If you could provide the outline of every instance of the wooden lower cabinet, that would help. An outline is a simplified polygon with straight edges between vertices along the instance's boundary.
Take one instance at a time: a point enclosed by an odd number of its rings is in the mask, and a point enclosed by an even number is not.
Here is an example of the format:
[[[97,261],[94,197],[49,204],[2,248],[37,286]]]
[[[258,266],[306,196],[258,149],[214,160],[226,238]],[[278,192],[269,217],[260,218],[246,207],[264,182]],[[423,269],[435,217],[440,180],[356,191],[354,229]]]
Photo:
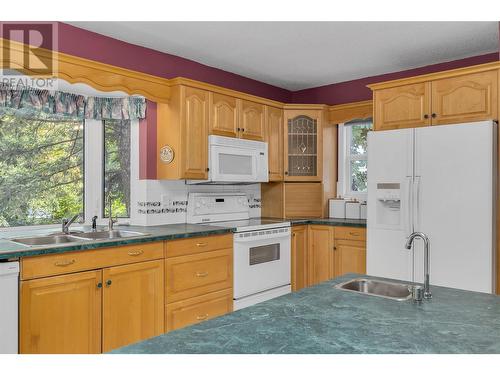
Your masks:
[[[296,226],[292,228],[291,251],[291,281],[292,291],[297,291],[309,285],[308,278],[308,245],[307,226]]]
[[[166,295],[167,303],[170,303],[224,289],[232,288],[233,281],[232,274],[233,265],[232,248],[190,255],[171,258],[166,259]]]
[[[57,354],[88,354],[104,352],[164,333],[164,311],[165,307],[164,290],[164,259],[113,266],[101,269],[45,277],[20,281],[20,353]],[[53,260],[51,256],[32,257],[29,263],[33,270],[37,269],[37,263],[41,265],[48,264]],[[83,252],[74,255],[75,262],[67,263],[72,266],[78,264]],[[126,256],[132,250],[124,248]],[[145,253],[137,251],[137,258]]]
[[[317,284],[348,273],[353,273],[366,274],[366,229],[362,228],[344,227],[336,227],[321,225],[308,225],[307,238],[305,241],[308,245],[308,250],[307,259],[303,262],[307,264],[307,284],[301,287]],[[297,234],[292,237],[292,290],[298,290],[299,288],[294,289],[294,275],[300,275],[296,270],[300,262],[298,257],[294,260],[294,247],[298,248],[304,239],[299,231],[298,227],[294,227],[293,231],[297,230]]]
[[[181,301],[168,304],[166,310],[166,324],[167,332],[173,330],[178,329],[226,314],[233,310],[233,293],[232,289],[228,289]]]
[[[330,279],[334,277],[334,251],[333,247],[334,237],[334,228],[330,226],[316,225],[310,225],[308,233],[309,247],[309,284],[314,285]]]
[[[102,350],[105,352],[164,333],[164,260],[152,261],[108,268],[103,270],[103,305]]]
[[[20,314],[20,353],[27,354],[46,354],[59,353],[89,354],[101,352],[101,289],[99,285],[102,281],[102,271],[98,270],[26,281],[21,281]]]
[[[364,241],[336,240],[334,248],[335,256],[334,262],[335,266],[335,277],[343,275],[347,273],[353,273],[366,274],[366,245]]]

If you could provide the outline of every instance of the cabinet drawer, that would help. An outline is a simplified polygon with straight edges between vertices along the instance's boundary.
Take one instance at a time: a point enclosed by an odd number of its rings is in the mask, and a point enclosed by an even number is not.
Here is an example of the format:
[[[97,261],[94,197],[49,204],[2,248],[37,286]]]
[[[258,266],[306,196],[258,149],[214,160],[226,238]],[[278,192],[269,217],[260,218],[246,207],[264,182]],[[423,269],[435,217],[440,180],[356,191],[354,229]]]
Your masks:
[[[82,251],[38,256],[22,258],[21,263],[21,278],[25,280],[34,278],[64,274],[87,270],[102,268],[118,265],[164,258],[163,242],[153,242],[151,243],[141,243],[130,245],[113,247]]]
[[[185,300],[167,305],[166,314],[166,322],[167,332],[173,330],[181,328],[220,316],[233,311],[233,289],[229,289]]]
[[[216,250],[232,248],[233,244],[233,238],[231,233],[226,235],[207,236],[203,237],[193,238],[171,241],[167,241],[166,246],[166,257],[168,258],[186,255],[194,254]]]
[[[166,259],[166,293],[167,303],[171,303],[177,301],[197,296],[211,292],[227,289],[232,287],[232,270],[233,266],[232,249],[225,249],[204,253]]]
[[[336,227],[335,230],[335,239],[357,240],[364,241],[366,240],[366,229],[364,228],[346,227]]]

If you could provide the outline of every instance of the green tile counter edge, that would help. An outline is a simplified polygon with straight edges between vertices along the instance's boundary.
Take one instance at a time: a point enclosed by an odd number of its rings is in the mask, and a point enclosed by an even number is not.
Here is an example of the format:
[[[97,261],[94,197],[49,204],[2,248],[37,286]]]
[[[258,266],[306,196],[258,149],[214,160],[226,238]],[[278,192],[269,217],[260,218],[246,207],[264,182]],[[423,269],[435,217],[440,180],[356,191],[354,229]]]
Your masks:
[[[165,334],[115,350],[115,354],[147,354],[151,353],[178,354],[324,354],[377,353],[381,354],[446,353],[500,353],[500,296],[432,286],[433,300],[417,305],[411,301],[402,302],[335,289],[334,284],[360,276],[351,274],[231,313],[211,320]]]
[[[125,238],[117,240],[104,240],[74,243],[65,245],[29,247],[9,241],[8,238],[23,237],[37,235],[34,231],[25,232],[18,230],[0,232],[0,260],[40,255],[62,253],[76,251],[96,249],[100,248],[158,241],[169,240],[232,233],[235,228],[227,228],[217,227],[215,222],[214,225],[178,224],[155,226],[129,226],[117,227],[120,229],[148,233],[147,236],[129,238]],[[337,226],[366,227],[366,220],[346,219],[275,219],[276,220],[290,221],[292,226],[303,225],[324,225]],[[53,227],[50,231],[56,231]]]

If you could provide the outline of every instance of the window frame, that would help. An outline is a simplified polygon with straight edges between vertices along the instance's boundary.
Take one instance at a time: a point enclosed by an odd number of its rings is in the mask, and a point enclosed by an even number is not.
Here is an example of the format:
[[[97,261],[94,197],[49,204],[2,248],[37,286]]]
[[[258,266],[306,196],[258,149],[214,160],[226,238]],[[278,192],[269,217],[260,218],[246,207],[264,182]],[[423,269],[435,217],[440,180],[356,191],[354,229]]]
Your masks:
[[[367,199],[368,192],[364,192],[352,191],[350,183],[350,163],[357,160],[366,161],[368,166],[368,154],[362,155],[355,155],[351,154],[350,145],[352,137],[352,125],[346,125],[346,123],[340,123],[338,126],[338,170],[337,193],[340,197],[350,199],[355,199],[359,201],[366,201]]]
[[[104,203],[105,199],[104,184],[105,154],[104,133],[104,120],[85,120],[86,139],[93,139],[87,144],[85,144],[85,171],[89,171],[85,175],[85,186],[88,186],[85,191],[85,200],[84,204],[85,210],[85,223],[90,224],[93,216],[97,216],[97,225],[106,225],[110,219],[104,216]],[[130,143],[131,152],[130,163],[130,186],[131,190],[130,205],[129,209],[130,217],[117,217],[118,224],[129,224],[132,219],[132,194],[133,186],[132,181],[134,181],[133,174],[134,161],[135,159],[133,153],[134,149],[133,144],[138,141],[137,134],[133,129],[138,126],[138,120],[130,120],[131,129],[130,134],[131,138]]]

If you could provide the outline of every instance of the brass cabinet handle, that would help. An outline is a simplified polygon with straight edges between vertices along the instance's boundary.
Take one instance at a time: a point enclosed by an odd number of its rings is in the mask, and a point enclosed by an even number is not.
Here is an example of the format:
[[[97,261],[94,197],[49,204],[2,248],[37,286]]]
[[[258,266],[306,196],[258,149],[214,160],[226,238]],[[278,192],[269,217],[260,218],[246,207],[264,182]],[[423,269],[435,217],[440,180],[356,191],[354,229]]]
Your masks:
[[[197,243],[196,246],[199,247],[204,247],[208,245],[208,243],[204,242],[199,242],[201,243]]]
[[[352,236],[359,236],[359,233],[354,232],[350,232],[348,233]]]
[[[208,314],[204,314],[204,315],[197,316],[196,319],[199,320],[206,320],[208,318]]]
[[[208,272],[197,272],[196,275],[196,277],[204,277],[208,276]]]
[[[74,264],[77,261],[74,259],[69,260],[57,261],[54,264],[55,266],[64,267]]]
[[[131,250],[133,251],[129,251],[128,254],[130,256],[138,256],[143,254],[145,252],[142,250]]]

